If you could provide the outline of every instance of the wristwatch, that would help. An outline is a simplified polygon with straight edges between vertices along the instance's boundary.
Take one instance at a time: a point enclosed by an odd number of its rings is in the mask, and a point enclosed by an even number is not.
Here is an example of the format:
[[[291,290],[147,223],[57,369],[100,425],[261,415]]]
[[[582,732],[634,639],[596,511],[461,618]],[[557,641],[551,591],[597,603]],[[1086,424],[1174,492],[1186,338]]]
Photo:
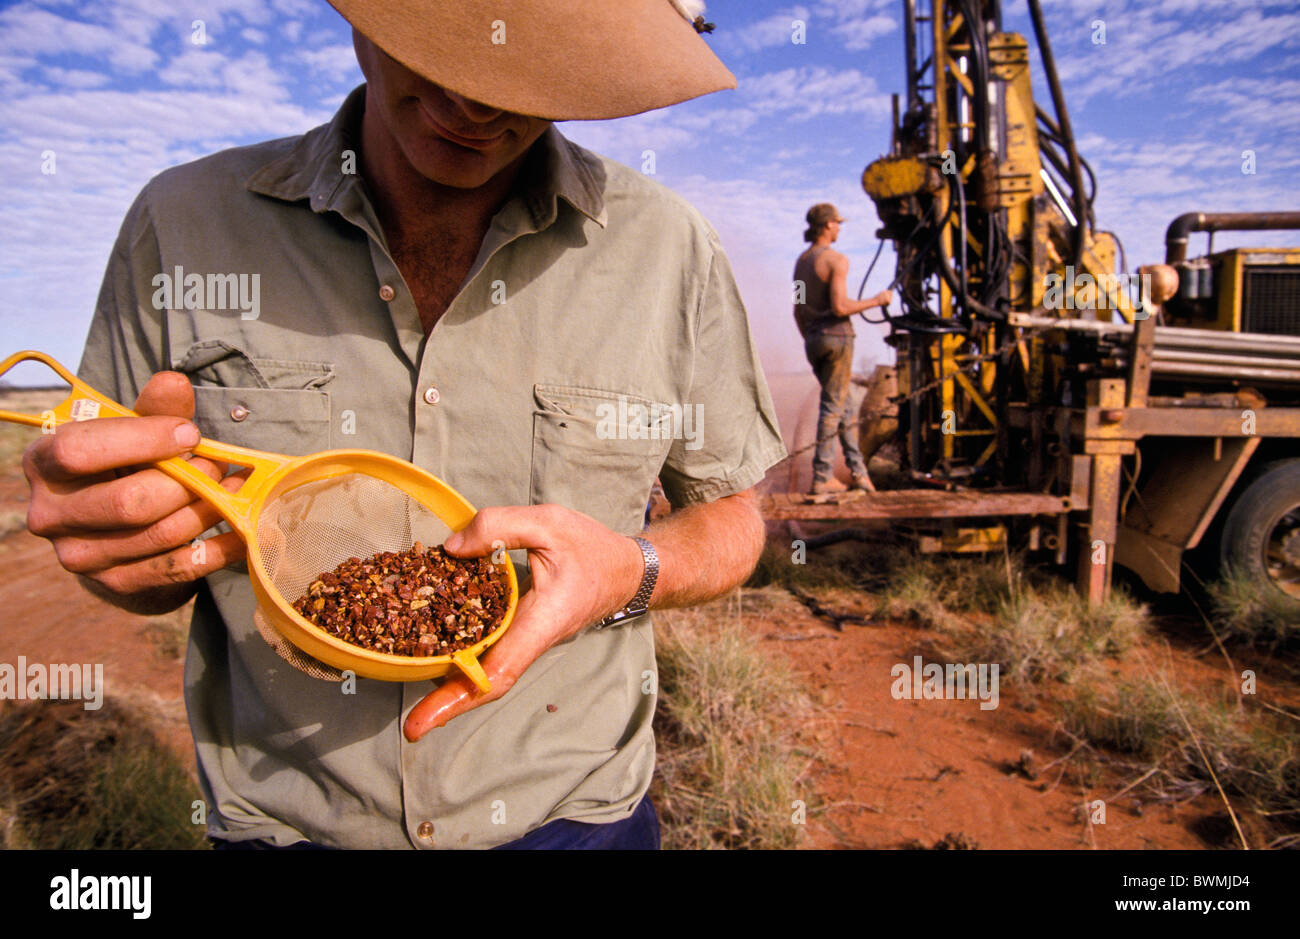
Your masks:
[[[599,629],[645,614],[648,609],[648,603],[657,581],[659,566],[657,554],[652,544],[644,538],[636,537],[634,538],[641,550],[645,566],[640,586],[631,601],[621,610],[607,617],[595,624],[594,628]]]

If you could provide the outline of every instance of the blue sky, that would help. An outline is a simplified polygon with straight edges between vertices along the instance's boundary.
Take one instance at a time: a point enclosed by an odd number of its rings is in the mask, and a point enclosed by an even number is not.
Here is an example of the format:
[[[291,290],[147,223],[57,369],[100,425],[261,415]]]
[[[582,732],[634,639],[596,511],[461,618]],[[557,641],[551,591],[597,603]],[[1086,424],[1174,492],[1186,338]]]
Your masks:
[[[108,254],[123,214],[142,185],[162,169],[225,147],[296,134],[326,121],[361,76],[352,53],[349,27],[324,0],[31,0],[0,3],[0,231],[0,356],[23,347],[39,348],[76,367]],[[874,207],[858,185],[862,168],[889,146],[890,93],[902,90],[901,0],[817,0],[793,5],[765,0],[713,0],[707,15],[718,27],[707,40],[740,80],[738,89],[620,121],[561,124],[571,139],[639,168],[645,150],[655,151],[655,179],[688,197],[718,229],[736,270],[766,369],[773,373],[806,368],[790,312],[790,276],[809,204],[832,200],[848,218],[838,246],[851,258],[850,289],[856,288],[876,245]],[[1079,146],[1098,174],[1097,224],[1121,235],[1131,266],[1163,259],[1163,229],[1182,211],[1300,209],[1300,5],[1293,0],[1044,0],[1045,13]],[[891,355],[872,329],[859,323],[858,366]],[[1300,244],[1295,233],[1219,236],[1215,244]],[[1005,0],[1005,28],[1033,37],[1023,4]],[[883,288],[892,275],[893,255],[886,249],[867,291]],[[1242,174],[1242,150],[1255,151],[1256,173]],[[791,42],[794,20],[806,23],[806,43]],[[1037,65],[1034,91],[1042,104],[1050,102]],[[44,380],[34,367],[13,377],[23,382]],[[1105,21],[1106,44],[1094,43],[1098,19]]]

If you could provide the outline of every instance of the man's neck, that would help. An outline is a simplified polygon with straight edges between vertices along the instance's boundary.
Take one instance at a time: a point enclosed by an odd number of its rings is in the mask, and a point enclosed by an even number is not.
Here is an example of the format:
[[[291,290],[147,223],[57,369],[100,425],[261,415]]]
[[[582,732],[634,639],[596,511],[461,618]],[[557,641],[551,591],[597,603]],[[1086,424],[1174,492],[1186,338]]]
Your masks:
[[[488,229],[492,218],[508,196],[527,153],[480,186],[469,190],[439,184],[419,174],[394,143],[379,144],[378,137],[386,133],[378,117],[367,111],[362,118],[362,154],[363,172],[382,226],[390,242],[417,239],[432,230],[452,233],[462,238],[474,238],[480,242]]]
[[[812,247],[815,248],[825,248],[830,246],[833,241],[832,237],[827,233],[824,233],[814,241]]]

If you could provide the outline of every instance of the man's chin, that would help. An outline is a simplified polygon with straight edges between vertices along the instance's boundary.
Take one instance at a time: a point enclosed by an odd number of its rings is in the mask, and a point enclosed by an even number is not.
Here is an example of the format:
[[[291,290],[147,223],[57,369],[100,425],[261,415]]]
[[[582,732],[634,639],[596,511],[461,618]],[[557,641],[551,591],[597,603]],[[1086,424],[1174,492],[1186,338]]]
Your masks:
[[[419,174],[434,183],[451,188],[472,189],[483,186],[505,167],[497,160],[493,160],[489,156],[439,141],[416,154],[408,154],[408,160]]]

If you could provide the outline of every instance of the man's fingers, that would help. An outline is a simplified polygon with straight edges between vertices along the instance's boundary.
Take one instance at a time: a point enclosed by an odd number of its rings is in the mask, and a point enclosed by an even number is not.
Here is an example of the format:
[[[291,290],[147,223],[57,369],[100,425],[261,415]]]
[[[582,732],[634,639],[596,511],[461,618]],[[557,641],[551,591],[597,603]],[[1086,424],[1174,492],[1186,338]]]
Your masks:
[[[48,481],[70,481],[122,467],[157,461],[180,455],[193,448],[201,437],[195,424],[181,418],[161,417],[106,418],[62,424],[53,435],[44,435],[28,448],[24,465]]]
[[[184,545],[169,552],[106,570],[94,576],[95,581],[112,592],[124,596],[169,583],[178,584],[191,582],[244,559],[247,549],[238,534],[231,532],[208,538],[197,545]]]
[[[122,564],[146,558],[190,544],[203,533],[221,521],[220,513],[205,503],[196,501],[149,525],[131,532],[98,532],[55,539],[54,546],[61,565],[71,572],[91,574]]]
[[[464,676],[460,675],[446,680],[433,692],[417,703],[408,715],[403,726],[403,733],[408,741],[416,742],[432,729],[443,726],[453,718],[479,705],[500,697],[494,681],[493,691],[487,694],[480,693],[474,683]]]
[[[72,487],[56,483],[46,486],[40,481],[33,481],[33,493],[39,485],[47,489],[40,500],[34,498],[28,514],[28,527],[35,534],[48,538],[81,534],[87,531],[115,531],[151,526],[195,501],[195,496],[179,483],[155,469],[148,469],[120,478],[108,479],[86,486]],[[213,462],[196,458],[193,462],[213,479],[219,479],[220,468]],[[232,480],[221,483],[227,489],[237,488],[243,483]]]
[[[482,693],[466,676],[458,675],[446,680],[412,709],[404,722],[403,731],[408,740],[414,742],[431,730],[440,727],[469,710],[502,697],[549,646],[541,638],[545,631],[539,622],[542,617],[553,615],[545,603],[539,603],[537,592],[529,592],[520,601],[510,628],[481,658],[480,662],[492,686],[490,692]]]
[[[562,521],[561,516],[564,510],[557,506],[548,505],[491,507],[480,510],[466,528],[448,537],[443,545],[450,554],[462,557],[479,557],[487,555],[502,547],[507,550],[518,548],[541,548],[548,545]]]
[[[191,420],[194,415],[195,406],[193,388],[188,378],[183,374],[172,371],[165,371],[154,374],[143,388],[132,409],[141,416],[174,416]]]

